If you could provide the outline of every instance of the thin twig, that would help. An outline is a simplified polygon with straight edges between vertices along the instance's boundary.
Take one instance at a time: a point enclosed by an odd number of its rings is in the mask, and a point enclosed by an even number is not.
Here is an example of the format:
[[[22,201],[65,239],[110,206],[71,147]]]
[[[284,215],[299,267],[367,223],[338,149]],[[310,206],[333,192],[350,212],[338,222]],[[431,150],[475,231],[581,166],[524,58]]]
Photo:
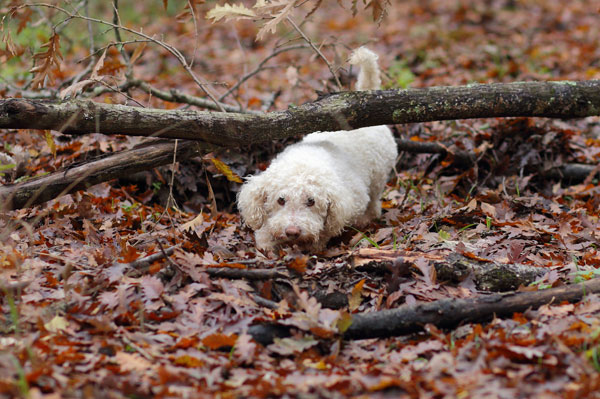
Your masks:
[[[169,192],[167,200],[167,203],[165,207],[165,211],[171,206],[171,202],[173,204],[174,208],[177,208],[177,205],[173,195],[173,191],[175,174],[177,159],[176,157],[177,153],[177,148],[179,141],[180,140],[175,140],[174,144],[173,159],[171,166],[171,177],[169,185]]]
[[[130,40],[126,40],[118,42],[112,42],[100,47],[90,50],[90,54],[84,56],[75,62],[79,63],[102,52],[108,48],[115,46],[123,46],[129,44],[144,43],[153,42],[145,39],[132,39]]]
[[[143,357],[147,360],[151,362],[157,361],[156,360],[156,354],[151,354],[128,337],[128,333],[125,329],[121,328],[120,329],[121,334],[121,338],[124,342],[126,344],[134,349]]]
[[[90,42],[89,43],[90,53],[93,53],[95,44],[94,37],[93,26],[91,22],[92,21],[86,21],[87,23],[88,33]],[[88,15],[89,17],[89,0],[85,0],[84,9],[87,17]]]
[[[127,90],[121,90],[121,86],[113,87],[99,79],[89,79],[91,80],[105,88],[105,92],[104,90],[103,93],[108,92],[114,92],[123,96],[129,100],[137,104],[142,108],[146,108],[147,107],[129,95],[127,94]]]
[[[64,82],[61,86],[73,85],[79,82],[86,75],[91,72],[96,62],[96,58],[95,55],[91,55],[89,64],[85,68],[71,79]],[[91,21],[87,21],[88,34],[89,38],[89,48],[90,54],[94,54],[94,44],[93,29]],[[89,0],[84,0],[84,10],[87,17],[89,14]]]
[[[139,269],[147,267],[154,262],[163,258],[169,260],[169,256],[173,254],[176,248],[177,248],[181,245],[175,245],[171,247],[164,249],[159,241],[157,241],[160,251],[142,258],[139,258],[127,264],[128,267],[135,269]]]
[[[115,37],[118,42],[122,42],[120,31],[118,27],[122,25],[121,24],[120,17],[118,11],[118,0],[113,0],[113,22],[116,26],[113,29],[115,33]],[[124,46],[121,46],[119,49],[122,56],[125,62],[126,66],[126,71],[125,75],[127,78],[131,77],[132,71],[132,67],[129,55],[126,51]]]
[[[193,66],[198,49],[198,40],[199,36],[198,29],[195,12],[192,1],[188,0],[188,5],[192,19],[194,27],[194,46],[190,63],[190,67],[194,67]]]
[[[184,93],[176,89],[172,89],[169,91],[160,90],[139,79],[133,78],[128,80],[119,86],[120,91],[133,87],[137,87],[153,96],[169,102],[175,102],[188,104],[209,109],[218,109],[215,103],[209,100]],[[228,112],[245,113],[258,113],[255,111],[244,111],[237,107],[221,103],[220,106]],[[96,88],[90,93],[90,97],[95,97],[108,91],[103,88]]]
[[[302,37],[313,49],[326,64],[330,71],[333,76],[339,91],[343,90],[342,84],[341,84],[333,67],[324,55],[313,43],[295,23],[289,16],[286,19],[292,26]]]
[[[276,56],[284,52],[300,49],[306,48],[309,46],[302,44],[276,49],[269,55],[262,60],[257,66],[254,70],[248,73],[244,76],[234,85],[223,94],[218,100],[221,101],[238,88],[249,79],[258,73],[262,70],[265,63]]]
[[[251,294],[252,299],[259,305],[263,307],[265,307],[274,310],[278,309],[279,306],[277,302],[272,301],[262,297],[256,293],[252,293],[254,294]]]
[[[80,9],[85,7],[87,0],[85,0],[78,3],[74,8],[73,12],[66,18],[64,20],[60,21],[52,27],[52,29],[55,33],[59,34],[63,31],[62,30],[66,28],[67,24],[67,22],[73,19],[72,14],[79,12]],[[50,24],[51,24],[51,20],[43,16],[44,19]],[[41,11],[40,14],[41,16]]]
[[[0,87],[0,91],[11,91],[15,93],[18,93],[20,97],[28,99],[55,99],[57,96],[57,90],[48,90],[30,91],[22,87],[18,87],[11,84],[1,77],[0,78],[4,83]]]
[[[74,14],[65,9],[49,3],[34,3],[30,4],[25,4],[15,7],[14,10],[27,7],[45,7],[57,10],[71,17],[101,24],[120,29],[144,38],[162,47],[170,53],[177,59],[188,74],[194,81],[214,102],[219,110],[223,112],[227,112],[225,110],[218,101],[215,95],[206,87],[208,83],[201,80],[192,70],[182,53],[176,48],[171,45],[146,34],[124,26],[115,24],[110,22],[95,18],[83,16],[78,13]]]

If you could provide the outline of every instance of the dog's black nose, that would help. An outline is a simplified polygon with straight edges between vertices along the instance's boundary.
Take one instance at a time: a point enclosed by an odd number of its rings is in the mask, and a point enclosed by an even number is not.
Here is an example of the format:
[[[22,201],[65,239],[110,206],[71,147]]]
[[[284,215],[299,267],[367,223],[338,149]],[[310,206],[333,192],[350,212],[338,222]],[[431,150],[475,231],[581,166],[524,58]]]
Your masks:
[[[285,232],[286,236],[290,239],[295,239],[299,238],[301,233],[300,229],[296,226],[288,226],[285,230]]]

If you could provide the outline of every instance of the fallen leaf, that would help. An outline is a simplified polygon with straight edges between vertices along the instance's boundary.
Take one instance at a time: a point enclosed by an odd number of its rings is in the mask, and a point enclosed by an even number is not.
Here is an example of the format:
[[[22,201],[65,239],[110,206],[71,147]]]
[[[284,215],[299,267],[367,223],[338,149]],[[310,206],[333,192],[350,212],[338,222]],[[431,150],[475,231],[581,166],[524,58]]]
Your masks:
[[[215,333],[203,338],[201,342],[205,346],[213,350],[219,349],[224,347],[228,347],[230,348],[234,346],[238,338],[238,336],[234,334],[228,335],[220,333]]]
[[[44,324],[44,328],[48,331],[53,333],[57,333],[61,331],[66,330],[69,324],[68,320],[61,316],[56,316],[53,318],[48,322]]]
[[[349,309],[350,311],[354,311],[358,309],[362,302],[362,293],[363,287],[365,283],[365,279],[363,279],[357,283],[353,288],[351,294],[349,298]]]

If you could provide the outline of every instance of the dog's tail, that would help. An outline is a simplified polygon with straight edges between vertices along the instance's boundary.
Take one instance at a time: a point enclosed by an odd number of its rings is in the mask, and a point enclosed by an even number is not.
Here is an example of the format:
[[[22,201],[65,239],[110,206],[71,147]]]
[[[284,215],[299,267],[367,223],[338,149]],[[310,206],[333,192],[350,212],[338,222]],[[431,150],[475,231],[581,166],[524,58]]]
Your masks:
[[[350,64],[358,66],[360,68],[357,82],[355,86],[356,90],[377,90],[381,88],[381,84],[380,71],[378,63],[378,55],[365,47],[361,47],[355,50],[354,50],[350,57],[349,62]]]

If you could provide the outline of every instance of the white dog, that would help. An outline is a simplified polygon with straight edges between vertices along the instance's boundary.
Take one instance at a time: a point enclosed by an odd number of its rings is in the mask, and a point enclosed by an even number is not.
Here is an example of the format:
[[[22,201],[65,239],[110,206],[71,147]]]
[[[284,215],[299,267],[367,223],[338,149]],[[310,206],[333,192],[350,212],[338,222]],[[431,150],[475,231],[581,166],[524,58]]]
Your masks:
[[[274,159],[269,167],[261,174],[249,177],[238,194],[238,207],[246,224],[254,230],[257,247],[262,250],[273,250],[279,246],[297,244],[300,248],[318,251],[324,248],[329,239],[341,233],[346,225],[364,226],[371,220],[380,216],[381,210],[380,198],[397,156],[397,147],[390,129],[385,126],[375,126],[348,131],[320,132],[309,134],[301,141],[288,147]],[[356,86],[357,90],[379,89],[381,84],[376,54],[361,46],[351,55],[350,62],[359,66],[360,70]]]

